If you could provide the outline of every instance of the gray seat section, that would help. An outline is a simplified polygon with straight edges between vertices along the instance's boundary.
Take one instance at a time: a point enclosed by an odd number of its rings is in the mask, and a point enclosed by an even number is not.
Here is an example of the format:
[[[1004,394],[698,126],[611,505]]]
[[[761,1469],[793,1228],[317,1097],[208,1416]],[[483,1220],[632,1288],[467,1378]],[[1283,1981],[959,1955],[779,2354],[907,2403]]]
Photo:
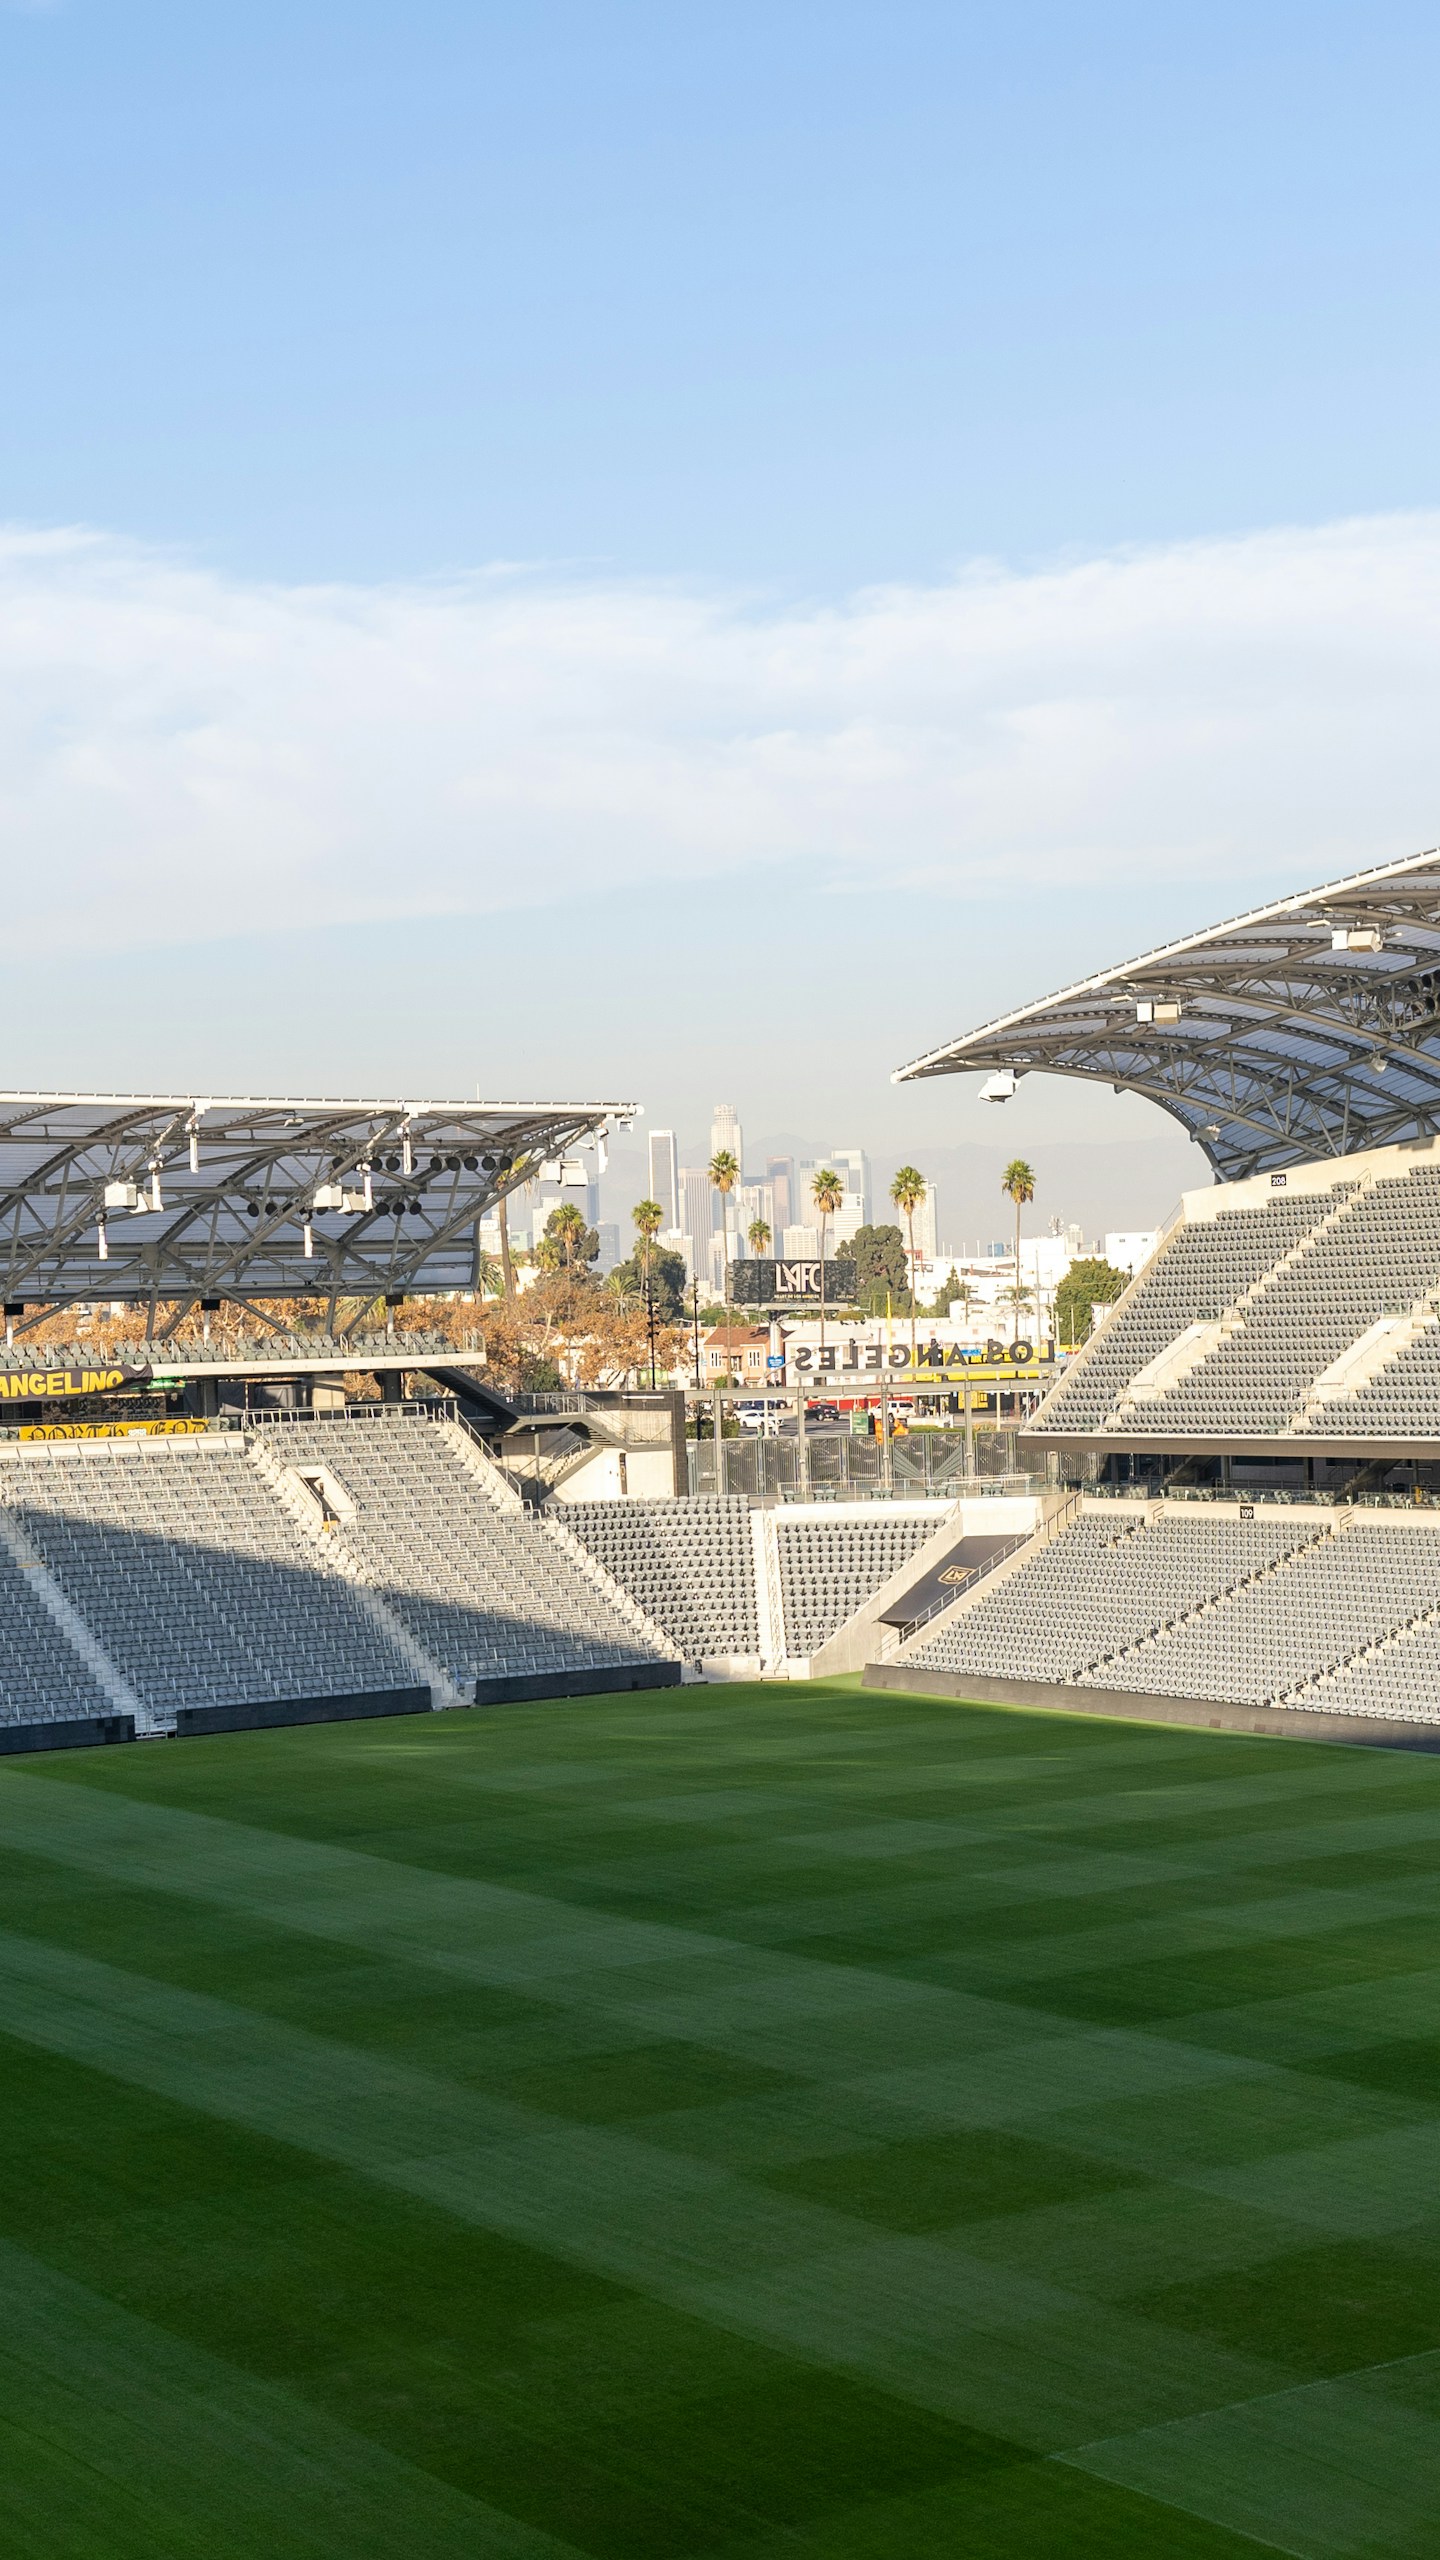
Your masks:
[[[1240,1329],[1174,1389],[1146,1408],[1142,1430],[1203,1434],[1284,1432],[1315,1379],[1385,1313],[1407,1307],[1440,1284],[1440,1167],[1426,1162],[1400,1176],[1381,1179],[1252,1304]]]
[[[956,1613],[906,1657],[915,1667],[1094,1689],[1440,1722],[1440,1525],[1359,1517],[1333,1528],[1324,1514],[1276,1505],[1255,1521],[1168,1512],[1140,1527],[1089,1512],[967,1611]]]
[[[368,1570],[386,1604],[424,1649],[456,1682],[579,1671],[602,1672],[663,1658],[644,1636],[621,1621],[614,1606],[565,1549],[524,1513],[500,1511],[436,1426],[422,1416],[384,1415],[285,1426],[261,1435],[282,1464],[326,1468],[355,1507],[339,1526],[345,1545]]]
[[[111,1716],[115,1706],[36,1595],[30,1575],[7,1555],[0,1555],[0,1724],[11,1727]]]
[[[40,1444],[8,1459],[0,1489],[32,1546],[72,1606],[147,1707],[164,1719],[183,1707],[224,1706],[393,1688],[413,1683],[415,1672],[370,1620],[348,1582],[328,1572],[251,1465],[239,1436],[213,1435],[181,1442],[159,1439]]]
[[[1071,1682],[1280,1557],[1316,1534],[1314,1517],[1277,1512],[1253,1522],[1163,1515],[1146,1527],[1096,1513],[1086,1514],[970,1608],[942,1622],[909,1658],[918,1666],[1045,1682]]]
[[[1046,1428],[1080,1432],[1097,1430],[1135,1374],[1159,1356],[1189,1324],[1216,1319],[1336,1206],[1335,1193],[1314,1196],[1278,1195],[1261,1206],[1222,1211],[1213,1219],[1178,1225],[1148,1268],[1129,1304],[1107,1318],[1095,1341],[1060,1380],[1042,1408]]]
[[[686,1661],[758,1655],[760,1649],[749,1503],[742,1497],[573,1502],[563,1505],[558,1516],[611,1576],[667,1635]]]
[[[781,1513],[776,1525],[780,1588],[786,1656],[807,1659],[915,1555],[937,1529],[935,1516],[855,1520],[839,1516],[816,1520],[790,1518]]]
[[[1425,1723],[1440,1722],[1440,1623],[1426,1621],[1399,1632],[1381,1648],[1356,1660],[1295,1702],[1306,1707],[1347,1714],[1384,1716]]]
[[[1304,1427],[1330,1438],[1342,1435],[1368,1439],[1440,1439],[1440,1323],[1430,1324],[1367,1385],[1354,1393],[1328,1400]]]
[[[1358,1521],[1298,1552],[1284,1565],[1133,1652],[1124,1660],[1082,1676],[1087,1683],[1179,1696],[1258,1704],[1286,1696],[1304,1682],[1328,1675],[1362,1648],[1379,1642],[1440,1601],[1440,1534],[1421,1529]],[[1324,1690],[1308,1703],[1332,1704]]]

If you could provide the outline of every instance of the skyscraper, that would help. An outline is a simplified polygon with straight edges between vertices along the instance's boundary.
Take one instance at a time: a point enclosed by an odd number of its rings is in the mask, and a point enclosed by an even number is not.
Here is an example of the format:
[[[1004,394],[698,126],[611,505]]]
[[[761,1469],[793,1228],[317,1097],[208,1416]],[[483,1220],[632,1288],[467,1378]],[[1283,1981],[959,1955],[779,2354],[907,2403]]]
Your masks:
[[[790,1157],[772,1157],[766,1162],[765,1181],[770,1186],[772,1197],[772,1221],[778,1238],[784,1227],[793,1222],[796,1215],[796,1188],[794,1158]]]
[[[651,1130],[648,1139],[648,1163],[649,1197],[660,1205],[664,1214],[662,1224],[665,1229],[681,1227],[676,1139],[673,1130]]]
[[[685,1249],[692,1274],[699,1276],[707,1289],[711,1284],[711,1239],[716,1225],[716,1197],[707,1168],[680,1168],[678,1177],[679,1205],[678,1225],[686,1241]]]
[[[712,1118],[710,1140],[711,1158],[723,1151],[732,1152],[743,1175],[744,1165],[743,1132],[733,1105],[725,1102],[715,1104]]]
[[[927,1184],[926,1197],[914,1213],[913,1227],[916,1255],[923,1260],[931,1263],[937,1258],[939,1233],[938,1204],[937,1188],[933,1182]],[[903,1230],[905,1222],[902,1215],[897,1210],[893,1215]]]
[[[869,1160],[860,1148],[833,1150],[828,1161],[841,1175],[854,1206],[847,1199],[847,1213],[853,1220],[853,1227],[871,1221]]]

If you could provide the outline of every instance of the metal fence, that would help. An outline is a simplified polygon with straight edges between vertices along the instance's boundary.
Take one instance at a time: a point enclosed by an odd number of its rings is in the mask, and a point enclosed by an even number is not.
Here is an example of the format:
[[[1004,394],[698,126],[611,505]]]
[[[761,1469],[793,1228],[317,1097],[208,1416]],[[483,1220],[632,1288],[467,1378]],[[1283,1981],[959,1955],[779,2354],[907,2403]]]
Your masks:
[[[891,1469],[887,1481],[884,1444],[842,1431],[811,1430],[805,1436],[803,1467],[797,1439],[745,1434],[733,1439],[691,1439],[687,1444],[690,1493],[744,1495],[756,1500],[903,1499],[931,1495],[1033,1490],[1034,1479],[1016,1467],[1015,1434],[1001,1431],[975,1435],[973,1477],[966,1478],[964,1433],[928,1432],[906,1435],[890,1443]]]

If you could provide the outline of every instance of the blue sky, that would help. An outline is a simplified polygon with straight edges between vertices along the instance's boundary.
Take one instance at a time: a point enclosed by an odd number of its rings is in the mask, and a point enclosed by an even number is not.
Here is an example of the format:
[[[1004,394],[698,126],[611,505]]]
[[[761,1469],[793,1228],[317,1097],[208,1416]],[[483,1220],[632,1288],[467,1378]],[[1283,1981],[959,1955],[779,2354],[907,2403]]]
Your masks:
[[[6,512],[34,522],[86,520],[272,576],[373,578],[519,557],[827,588],[936,573],[973,554],[1036,555],[1421,504],[1431,496],[1437,366],[1432,105],[1440,63],[1440,18],[1418,5],[970,6],[963,0],[730,0],[725,9],[543,0],[507,7],[254,0],[243,10],[72,0],[7,16],[0,37],[7,391],[0,428]]]
[[[0,840],[16,897],[80,919],[64,1008],[29,970],[0,975],[6,1079],[621,1089],[682,1123],[728,1092],[753,1126],[847,1127],[877,1148],[976,1136],[969,1086],[892,1094],[892,1065],[1000,1005],[1258,897],[1434,840],[1433,697],[1440,656],[1433,142],[1440,19],[1417,6],[809,5],[272,6],[63,4],[0,8],[0,519],[13,530],[1,578]],[[1073,1092],[1049,1097],[1055,1130],[1111,1137],[1115,1117]],[[560,965],[576,975],[558,1019],[538,987]]]

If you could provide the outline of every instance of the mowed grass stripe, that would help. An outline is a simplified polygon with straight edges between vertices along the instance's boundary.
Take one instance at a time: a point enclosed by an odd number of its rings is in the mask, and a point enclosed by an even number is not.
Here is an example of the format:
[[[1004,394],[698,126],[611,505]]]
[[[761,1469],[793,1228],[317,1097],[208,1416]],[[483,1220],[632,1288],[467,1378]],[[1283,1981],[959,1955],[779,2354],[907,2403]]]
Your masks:
[[[1363,2379],[1343,2370],[1346,2347],[1440,2346],[1440,2232],[1430,2203],[1439,2094],[1427,2076],[1440,1972],[1426,1857],[1440,1827],[1440,1770],[1392,1757],[875,1701],[822,1689],[596,1702],[385,1732],[261,1736],[0,1773],[0,1833],[36,1898],[5,1897],[20,1938],[53,1929],[34,1978],[0,1954],[29,2056],[59,2031],[89,2113],[163,2069],[180,2114],[278,2145],[298,2166],[287,2193],[350,2179],[357,2228],[406,2212],[611,2291],[580,2322],[598,2370],[616,2375],[616,2425],[687,2338],[697,2374],[729,2358],[812,2380],[821,2397],[794,2437],[828,2444],[833,2496],[813,2480],[785,2506],[782,2451],[748,2512],[734,2479],[642,2529],[612,2491],[535,2510],[508,2496],[504,2469],[453,2474],[604,2558],[918,2553],[1327,2551],[1298,2495],[1278,2522],[1194,2498],[1184,2432]],[[1346,2460],[1352,2523],[1384,2551],[1431,2547],[1367,2491],[1364,2452]],[[848,2389],[866,2450],[840,2480],[832,2413]],[[883,2409],[941,2431],[882,2462]],[[1163,2448],[1123,2481],[1095,2467],[1117,2445]],[[555,2367],[559,2394],[576,2396],[584,2351]],[[1013,2458],[1021,2449],[1081,2455],[1087,2469]],[[210,2023],[148,2002],[209,2001]]]
[[[400,2551],[446,2560],[573,2560],[573,2547],[470,2498],[285,2391],[255,2378],[63,2276],[9,2242],[0,2241],[0,2517],[7,2560],[197,2560],[265,2560],[278,2551],[302,2560],[393,2560]]]
[[[291,2393],[481,2502],[608,2560],[670,2560],[747,2527],[789,2526],[900,2490],[971,2480],[1023,2458],[1014,2446],[926,2416],[885,2395],[754,2345],[298,2152],[9,2041],[0,2050],[9,2107],[0,2117],[0,2222],[62,2272],[211,2354]],[[131,2445],[135,2482],[147,2485],[151,2461],[141,2433]],[[427,2547],[400,2532],[396,2552]]]
[[[409,1961],[445,1974],[736,2053],[749,2060],[828,2075],[952,2051],[1073,2034],[1071,2019],[886,1971],[744,1946],[712,1931],[641,1922],[376,1856],[75,1787],[0,1772],[0,1843],[134,1887],[237,1911],[278,1928]],[[1256,2067],[1225,2056],[1209,2064],[1179,2058],[1157,2044],[1152,2068],[1167,2077],[1226,2076]],[[1128,2048],[1119,2035],[1108,2046],[1117,2056]]]
[[[558,2123],[225,2003],[178,1991],[8,1934],[0,1942],[0,2031],[370,2177],[475,2225],[540,2248],[733,2331],[867,2381],[938,2414],[1045,2451],[1093,2433],[1096,2410],[1124,2411],[1132,2424],[1255,2392],[1288,2377],[1265,2364],[993,2266],[950,2245],[885,2236],[837,2210],[786,2196],[616,2130]]]
[[[1430,2353],[1090,2448],[1068,2457],[1078,2466],[1118,2484],[1155,2492],[1214,2523],[1258,2537],[1305,2560],[1418,2559],[1436,2548],[1440,2503],[1440,2355]]]

